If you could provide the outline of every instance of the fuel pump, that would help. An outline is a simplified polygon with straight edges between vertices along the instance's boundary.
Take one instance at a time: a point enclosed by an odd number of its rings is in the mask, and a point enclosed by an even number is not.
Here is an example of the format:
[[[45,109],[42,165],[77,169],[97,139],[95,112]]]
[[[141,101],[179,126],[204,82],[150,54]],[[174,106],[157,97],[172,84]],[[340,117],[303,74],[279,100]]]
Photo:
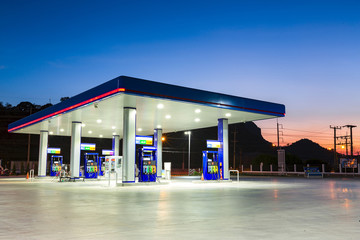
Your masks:
[[[85,153],[84,156],[84,172],[85,178],[97,178],[99,173],[100,166],[99,165],[99,158],[98,153]]]
[[[223,165],[221,161],[219,161],[219,156],[217,151],[203,151],[203,170],[204,180],[217,180],[222,179],[223,167]]]
[[[155,147],[142,147],[144,148],[138,150],[138,164],[140,172],[139,173],[139,182],[156,182],[157,176],[157,168],[156,170],[157,162],[156,151],[157,151]]]
[[[63,158],[63,156],[57,155],[51,155],[51,163],[50,176],[57,176],[60,172],[62,168]]]

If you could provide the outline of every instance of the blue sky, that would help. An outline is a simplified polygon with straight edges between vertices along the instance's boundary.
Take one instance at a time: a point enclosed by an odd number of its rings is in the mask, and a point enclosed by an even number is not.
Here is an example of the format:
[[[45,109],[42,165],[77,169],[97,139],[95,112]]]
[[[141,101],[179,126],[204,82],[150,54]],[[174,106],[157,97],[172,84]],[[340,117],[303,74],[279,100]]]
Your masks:
[[[120,75],[125,75],[158,81],[281,103],[287,106],[287,117],[280,120],[284,127],[284,144],[293,142],[303,137],[317,138],[322,144],[332,146],[330,124],[357,124],[360,116],[358,91],[360,86],[360,2],[356,1],[165,1],[50,1],[36,1],[0,0],[0,101],[15,104],[27,100],[37,104],[56,103],[64,96],[72,96]],[[258,122],[268,140],[273,141],[275,121]],[[355,136],[360,133],[355,129]]]

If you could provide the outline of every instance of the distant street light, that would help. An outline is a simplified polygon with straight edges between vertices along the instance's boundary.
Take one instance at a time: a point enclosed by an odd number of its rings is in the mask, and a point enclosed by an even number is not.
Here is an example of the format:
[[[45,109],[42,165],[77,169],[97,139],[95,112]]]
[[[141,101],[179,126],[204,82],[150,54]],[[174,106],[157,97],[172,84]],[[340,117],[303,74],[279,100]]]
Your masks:
[[[191,131],[187,131],[186,130],[185,135],[188,135],[189,136],[188,141],[188,174],[190,177],[190,147],[191,135]]]

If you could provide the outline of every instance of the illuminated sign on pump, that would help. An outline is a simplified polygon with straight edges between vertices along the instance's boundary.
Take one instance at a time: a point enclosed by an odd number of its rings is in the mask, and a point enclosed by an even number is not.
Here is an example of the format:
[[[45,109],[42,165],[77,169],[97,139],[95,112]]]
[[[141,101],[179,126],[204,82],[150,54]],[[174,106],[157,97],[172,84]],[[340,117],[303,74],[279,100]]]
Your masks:
[[[81,147],[80,148],[81,150],[90,151],[95,151],[96,145],[97,144],[89,143],[81,143]]]
[[[114,151],[113,150],[109,150],[103,149],[102,151],[102,155],[107,156],[113,156],[114,155]]]
[[[60,154],[61,153],[61,149],[59,148],[47,148],[47,153],[50,154]]]
[[[151,136],[136,136],[136,144],[143,145],[153,145],[153,137]]]
[[[221,142],[216,140],[207,140],[207,148],[221,148]]]

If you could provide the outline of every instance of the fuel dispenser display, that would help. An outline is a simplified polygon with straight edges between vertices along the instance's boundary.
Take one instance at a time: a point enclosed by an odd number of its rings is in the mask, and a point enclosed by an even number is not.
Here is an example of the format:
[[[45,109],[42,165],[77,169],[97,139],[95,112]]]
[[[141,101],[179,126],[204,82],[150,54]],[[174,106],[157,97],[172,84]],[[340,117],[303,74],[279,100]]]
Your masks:
[[[141,149],[139,149],[138,158],[138,165],[140,170],[139,175],[139,182],[156,182],[157,177],[157,173],[156,164],[157,166],[156,148],[152,147],[144,147]]]
[[[85,153],[84,156],[84,166],[85,178],[97,178],[99,174],[100,167],[100,163],[98,153]]]
[[[223,166],[221,161],[219,161],[218,152],[216,151],[203,151],[203,170],[204,180],[215,180],[222,179],[222,168]]]
[[[50,165],[51,167],[50,176],[58,176],[58,175],[62,169],[63,160],[63,156],[57,155],[52,155],[51,158],[51,165]]]

